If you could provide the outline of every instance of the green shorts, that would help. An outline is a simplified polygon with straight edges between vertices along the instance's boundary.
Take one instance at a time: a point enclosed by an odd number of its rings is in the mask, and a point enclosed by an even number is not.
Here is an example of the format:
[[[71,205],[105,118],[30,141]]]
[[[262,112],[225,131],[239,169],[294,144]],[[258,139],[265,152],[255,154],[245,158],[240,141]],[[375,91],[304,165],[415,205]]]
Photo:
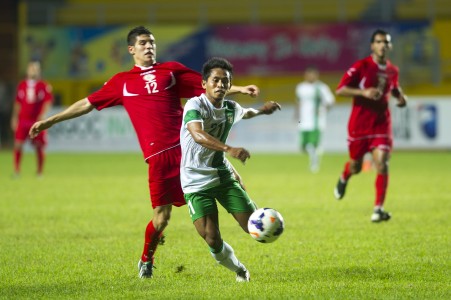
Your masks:
[[[311,144],[315,147],[318,147],[320,140],[320,130],[313,130],[309,131],[301,131],[300,136],[301,134],[301,147],[304,151],[307,144]]]
[[[218,208],[216,203],[216,199],[229,213],[248,212],[252,212],[256,210],[256,205],[249,197],[237,181],[233,180],[221,184],[221,185],[201,191],[192,193],[188,193],[184,195],[185,200],[187,203],[190,215],[193,222],[198,219],[207,215],[218,213]]]

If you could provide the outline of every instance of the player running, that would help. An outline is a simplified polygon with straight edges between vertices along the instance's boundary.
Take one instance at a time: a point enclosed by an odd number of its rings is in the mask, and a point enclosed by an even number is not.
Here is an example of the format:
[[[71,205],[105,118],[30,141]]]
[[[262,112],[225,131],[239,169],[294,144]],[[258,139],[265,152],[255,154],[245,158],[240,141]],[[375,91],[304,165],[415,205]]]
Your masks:
[[[310,163],[310,169],[312,173],[318,173],[320,166],[320,162],[322,151],[321,146],[323,133],[326,127],[327,116],[327,112],[331,106],[335,103],[335,98],[330,89],[326,84],[319,79],[319,70],[314,67],[310,67],[305,70],[304,76],[305,80],[297,85],[295,90],[297,107],[295,111],[299,121],[300,141],[300,149],[308,154]]]
[[[145,161],[148,165],[148,181],[153,212],[152,220],[148,224],[145,231],[145,240],[143,252],[138,264],[140,278],[152,278],[153,272],[154,256],[163,231],[167,227],[171,214],[172,206],[181,206],[185,204],[180,183],[180,163],[181,155],[179,135],[183,111],[180,98],[188,98],[200,95],[203,91],[200,73],[192,70],[177,62],[157,63],[156,58],[156,42],[152,33],[144,27],[140,26],[131,30],[127,35],[128,51],[133,58],[135,66],[129,71],[116,74],[99,90],[80,100],[61,112],[33,125],[30,131],[30,136],[34,137],[42,131],[57,123],[84,115],[95,109],[99,110],[118,105],[123,105],[128,114],[136,132]],[[258,95],[259,91],[257,87],[252,85],[242,87],[234,86],[229,93],[240,93],[252,96]]]
[[[390,113],[388,105],[390,93],[397,99],[397,106],[402,107],[406,106],[406,97],[403,93],[398,82],[398,68],[387,59],[388,52],[392,49],[391,36],[386,32],[379,29],[372,34],[371,41],[372,55],[356,62],[344,75],[336,90],[336,95],[353,97],[353,104],[348,126],[348,146],[350,159],[345,165],[334,191],[335,198],[340,199],[344,197],[346,187],[351,176],[360,172],[362,167],[362,161],[365,153],[371,152],[377,172],[375,184],[376,192],[373,213],[370,218],[372,222],[388,221],[391,217],[390,213],[386,212],[383,207],[385,200],[389,177],[388,164],[392,147],[392,130]]]
[[[280,108],[279,104],[273,101],[267,102],[258,110],[251,108],[242,108],[238,103],[223,98],[231,87],[232,77],[232,66],[227,60],[220,58],[212,58],[204,64],[202,72],[202,85],[205,90],[204,94],[190,99],[185,106],[183,116],[183,123],[180,134],[182,152],[181,173],[181,183],[191,218],[197,231],[209,246],[211,254],[217,262],[235,273],[237,282],[250,281],[250,275],[247,269],[235,256],[233,248],[222,239],[219,227],[218,212],[216,199],[228,212],[232,214],[244,231],[248,232],[247,225],[248,219],[256,207],[244,189],[240,178],[233,167],[225,157],[225,153],[243,162],[250,158],[250,154],[246,149],[225,144],[232,126],[242,119],[249,119],[262,114],[271,114]]]

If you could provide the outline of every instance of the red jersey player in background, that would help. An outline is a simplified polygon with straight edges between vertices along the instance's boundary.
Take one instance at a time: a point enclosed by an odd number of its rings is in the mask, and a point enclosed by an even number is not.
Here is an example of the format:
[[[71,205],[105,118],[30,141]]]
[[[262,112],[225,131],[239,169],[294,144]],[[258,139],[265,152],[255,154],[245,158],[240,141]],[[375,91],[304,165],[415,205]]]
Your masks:
[[[131,30],[127,37],[128,51],[133,57],[135,65],[130,71],[118,73],[114,76],[100,89],[87,97],[76,102],[62,112],[34,124],[30,131],[30,136],[34,137],[42,131],[59,122],[77,117],[90,112],[95,108],[99,110],[118,105],[123,105],[128,114],[136,132],[145,160],[148,164],[148,178],[151,202],[153,209],[153,217],[146,227],[144,249],[138,264],[140,278],[151,278],[153,274],[154,255],[162,234],[168,223],[171,215],[172,205],[181,206],[186,204],[181,187],[180,178],[180,165],[181,157],[180,138],[183,110],[180,98],[189,98],[201,95],[204,91],[202,87],[202,77],[200,73],[192,70],[177,62],[157,63],[156,58],[156,43],[153,34],[144,27],[140,26]],[[233,86],[230,93],[241,93],[256,97],[260,91],[253,85],[243,87]]]
[[[375,184],[376,192],[373,213],[371,217],[372,222],[388,221],[391,217],[390,213],[386,212],[383,207],[389,180],[388,164],[392,147],[392,130],[390,113],[388,103],[391,93],[397,100],[397,106],[402,107],[406,106],[406,97],[403,93],[398,82],[398,68],[387,59],[387,54],[392,47],[390,34],[379,29],[372,34],[371,41],[371,55],[353,64],[344,75],[336,90],[336,95],[353,97],[353,103],[348,125],[348,146],[350,159],[345,165],[334,191],[336,199],[342,199],[348,182],[351,176],[361,171],[364,153],[371,152],[377,172]]]
[[[28,133],[31,127],[35,122],[43,119],[49,110],[53,101],[52,88],[48,83],[41,79],[41,67],[39,61],[32,61],[28,63],[26,74],[26,78],[19,83],[17,89],[16,97],[14,102],[11,120],[11,128],[14,133],[14,173],[15,177],[19,176],[23,149],[23,145],[28,137]],[[36,150],[37,158],[37,175],[40,176],[42,175],[45,156],[44,149],[47,143],[47,139],[46,132],[42,132],[33,139],[32,143]]]

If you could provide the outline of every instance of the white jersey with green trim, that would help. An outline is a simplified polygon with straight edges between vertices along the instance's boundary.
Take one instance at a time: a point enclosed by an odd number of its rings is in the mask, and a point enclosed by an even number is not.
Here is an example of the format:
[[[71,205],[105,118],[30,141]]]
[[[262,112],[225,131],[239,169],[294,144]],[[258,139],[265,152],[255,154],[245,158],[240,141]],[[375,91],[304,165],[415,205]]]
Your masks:
[[[216,151],[208,149],[195,142],[187,128],[187,124],[194,122],[201,122],[205,132],[225,143],[229,134],[232,125],[241,120],[246,110],[234,101],[225,99],[221,108],[215,108],[203,93],[201,96],[189,99],[184,107],[182,126],[180,134],[180,139],[182,152],[181,171],[181,184],[184,193],[191,193],[200,191],[217,186],[221,183],[232,178],[233,172],[230,164],[225,157],[225,153],[221,151]]]
[[[299,128],[303,131],[310,131],[318,129],[320,130],[324,130],[326,126],[326,116],[327,106],[331,106],[336,101],[330,89],[325,83],[318,81],[312,83],[305,81],[296,86],[296,96],[299,102],[299,113],[300,119]]]

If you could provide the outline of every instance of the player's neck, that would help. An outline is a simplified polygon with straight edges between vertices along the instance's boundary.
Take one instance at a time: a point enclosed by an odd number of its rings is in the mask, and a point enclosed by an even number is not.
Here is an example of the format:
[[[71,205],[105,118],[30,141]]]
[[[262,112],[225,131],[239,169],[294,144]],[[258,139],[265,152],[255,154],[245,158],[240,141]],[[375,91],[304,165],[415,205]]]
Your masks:
[[[387,60],[386,56],[378,56],[375,54],[373,54],[371,55],[375,63],[379,64],[384,65],[386,64]]]
[[[218,109],[222,107],[223,103],[223,99],[215,99],[207,97],[207,98],[212,105],[216,108]]]

